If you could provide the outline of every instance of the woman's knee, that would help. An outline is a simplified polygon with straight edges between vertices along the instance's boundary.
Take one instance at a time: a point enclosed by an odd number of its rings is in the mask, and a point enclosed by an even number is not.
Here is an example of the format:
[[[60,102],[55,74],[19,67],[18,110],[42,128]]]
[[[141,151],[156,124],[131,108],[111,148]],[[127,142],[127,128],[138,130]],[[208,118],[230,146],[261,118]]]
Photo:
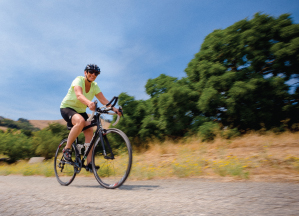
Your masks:
[[[85,126],[85,120],[80,114],[77,114],[73,115],[72,119],[72,123],[74,126],[77,125],[83,127]]]

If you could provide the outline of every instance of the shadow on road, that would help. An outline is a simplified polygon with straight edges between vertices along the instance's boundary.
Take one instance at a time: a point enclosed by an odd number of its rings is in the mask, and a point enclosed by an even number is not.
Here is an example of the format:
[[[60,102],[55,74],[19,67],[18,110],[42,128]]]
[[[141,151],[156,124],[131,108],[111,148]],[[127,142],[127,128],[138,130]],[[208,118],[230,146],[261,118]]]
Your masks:
[[[118,189],[123,190],[152,190],[161,186],[156,185],[124,185],[122,186]]]
[[[152,190],[161,186],[156,185],[123,185],[119,188],[116,189],[121,190]],[[84,188],[97,188],[106,189],[100,185],[71,185],[71,187]]]

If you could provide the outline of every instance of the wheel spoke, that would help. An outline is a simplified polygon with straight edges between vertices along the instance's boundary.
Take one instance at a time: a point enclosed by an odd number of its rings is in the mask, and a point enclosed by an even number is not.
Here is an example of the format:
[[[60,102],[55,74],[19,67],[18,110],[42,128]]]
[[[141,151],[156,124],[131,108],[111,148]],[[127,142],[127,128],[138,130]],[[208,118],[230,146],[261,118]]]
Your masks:
[[[70,184],[74,179],[76,175],[75,169],[74,167],[74,163],[72,162],[65,161],[64,156],[63,158],[63,153],[62,151],[66,144],[67,140],[66,139],[62,141],[58,147],[55,155],[54,166],[55,174],[58,181],[61,185],[65,185],[66,186]],[[75,157],[75,153],[74,149],[70,152],[72,152],[72,159],[74,162]]]
[[[120,131],[116,129],[108,129],[106,135],[106,139],[102,139],[105,141],[105,147],[108,157],[105,158],[102,152],[102,146],[99,139],[97,140],[96,147],[93,152],[93,162],[95,165],[100,167],[95,174],[97,181],[103,186],[107,188],[115,188],[121,186],[124,182],[128,176],[131,168],[132,158],[132,153],[130,143],[127,137]],[[114,159],[109,159],[111,155],[109,151],[109,147],[107,145],[107,140],[111,147],[114,155]]]

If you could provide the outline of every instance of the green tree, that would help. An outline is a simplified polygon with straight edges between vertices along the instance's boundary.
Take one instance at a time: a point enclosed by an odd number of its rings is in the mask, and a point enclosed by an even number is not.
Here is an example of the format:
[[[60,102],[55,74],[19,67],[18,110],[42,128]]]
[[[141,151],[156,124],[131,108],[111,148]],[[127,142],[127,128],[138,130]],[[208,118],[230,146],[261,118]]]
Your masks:
[[[285,84],[293,78],[298,78],[299,70],[299,25],[292,22],[290,15],[286,14],[276,18],[263,14],[257,13],[252,20],[244,19],[223,30],[216,30],[207,36],[202,45],[200,50],[191,61],[185,70],[193,90],[199,95],[197,102],[197,107],[206,117],[221,121],[223,125],[243,129],[249,128],[258,129],[262,122],[268,128],[279,125],[282,120],[287,118],[289,114],[293,112],[297,98],[289,94],[290,85]]]
[[[185,78],[179,80],[176,78],[162,74],[157,78],[148,80],[146,87],[146,92],[152,97],[149,100],[149,110],[150,116],[148,116],[143,120],[143,124],[142,126],[143,130],[149,128],[148,125],[154,130],[158,129],[160,137],[168,136],[174,138],[181,137],[190,130],[193,121],[195,116],[199,114],[195,101],[197,101],[198,97],[197,93],[193,91],[190,87],[187,79]],[[156,128],[151,125],[155,122]],[[157,134],[152,131],[152,134]]]
[[[163,111],[167,106],[165,103],[165,96],[177,81],[178,79],[174,77],[168,76],[162,73],[160,76],[154,79],[149,79],[146,84],[145,89],[146,87],[146,92],[151,98],[147,100],[147,113],[145,117],[142,121],[142,125],[141,130],[139,133],[142,137],[146,138],[150,138],[154,137],[162,139],[167,129],[167,116],[162,120],[163,113],[165,114],[167,110]],[[172,112],[171,109],[167,111]]]
[[[141,142],[142,138],[138,134],[141,128],[142,121],[146,114],[146,110],[147,108],[145,104],[145,101],[141,100],[135,100],[135,98],[126,94],[127,93],[122,93],[119,95],[119,99],[118,104],[123,107],[124,115],[124,119],[121,119],[119,123],[115,126],[125,132],[134,145],[139,145]],[[116,119],[116,115],[114,117],[114,121],[111,122],[113,123]],[[113,127],[111,123],[111,127]]]
[[[149,139],[154,138],[164,139],[166,137],[170,137],[174,139],[181,137],[188,133],[197,131],[199,126],[209,120],[204,117],[200,118],[198,117],[200,113],[196,106],[196,102],[198,99],[198,94],[190,88],[188,79],[184,78],[180,80],[176,78],[162,74],[160,76],[154,79],[149,79],[146,85],[146,91],[151,98],[145,101],[143,100],[135,100],[135,98],[124,93],[120,94],[119,99],[119,104],[123,107],[125,118],[116,126],[127,134],[133,144],[138,146],[145,142]],[[194,126],[198,127],[194,131]]]
[[[30,124],[30,123],[27,119],[21,118],[19,118],[18,121],[23,123],[27,123]]]

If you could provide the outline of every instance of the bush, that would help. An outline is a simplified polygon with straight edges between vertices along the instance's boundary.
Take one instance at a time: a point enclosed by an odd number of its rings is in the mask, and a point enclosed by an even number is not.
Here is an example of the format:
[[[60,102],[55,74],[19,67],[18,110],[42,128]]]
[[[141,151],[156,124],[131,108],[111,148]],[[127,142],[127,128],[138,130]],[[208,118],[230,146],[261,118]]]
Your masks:
[[[234,129],[227,129],[222,131],[221,133],[221,137],[227,139],[235,138],[236,137],[241,135],[240,131],[236,128],[232,128]]]
[[[52,158],[55,155],[56,149],[62,139],[68,136],[68,131],[65,126],[55,123],[50,125],[46,128],[42,130],[35,132],[25,129],[19,130],[8,128],[5,133],[0,129],[0,153],[9,157],[9,162],[14,162],[18,160],[23,159],[29,158],[33,156],[42,156],[48,159]],[[26,120],[22,119],[19,119],[19,122],[26,123]]]
[[[279,134],[285,132],[286,130],[284,126],[279,126],[281,127],[274,127],[271,129],[275,134]]]
[[[69,131],[66,126],[63,125],[58,123],[51,123],[53,124],[49,124],[48,127],[45,128],[45,130],[51,131],[53,135],[58,136],[62,139],[66,138],[68,137]]]
[[[35,153],[36,155],[45,157],[47,159],[54,157],[56,150],[61,140],[61,137],[59,136],[54,136],[52,132],[50,131],[45,130],[41,130],[41,131],[36,132],[33,138],[33,148],[35,149]]]
[[[31,137],[33,134],[34,133],[30,130],[28,130],[22,129],[21,132],[22,133],[28,137]]]
[[[199,134],[202,139],[202,141],[210,141],[214,140],[219,130],[219,126],[218,123],[214,122],[206,122],[201,126],[199,128]]]
[[[299,131],[299,123],[294,123],[293,125],[292,123],[291,130],[291,131],[296,132],[294,131]]]
[[[34,151],[32,149],[32,139],[31,139],[27,136],[21,133],[0,133],[0,141],[1,139],[0,148],[0,153],[1,153],[8,156],[10,160],[10,162],[14,162],[18,160],[28,158],[34,155]]]

